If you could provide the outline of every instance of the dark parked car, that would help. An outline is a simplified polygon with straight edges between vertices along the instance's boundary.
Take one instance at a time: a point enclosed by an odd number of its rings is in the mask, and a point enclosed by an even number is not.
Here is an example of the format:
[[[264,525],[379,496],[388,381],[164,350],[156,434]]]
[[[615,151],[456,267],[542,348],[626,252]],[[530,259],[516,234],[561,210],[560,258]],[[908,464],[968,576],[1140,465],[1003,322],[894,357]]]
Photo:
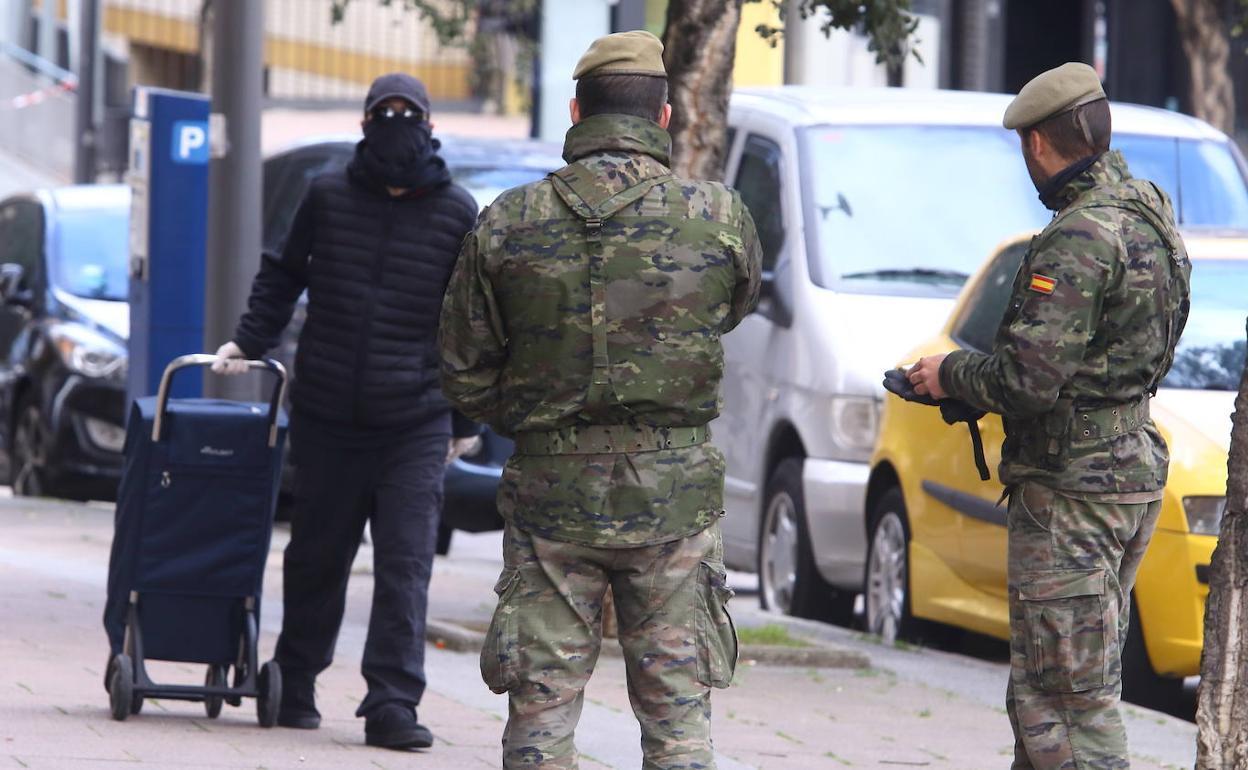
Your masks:
[[[6,458],[15,495],[57,495],[81,499],[114,499],[121,468],[129,317],[127,304],[129,192],[125,185],[65,187],[0,201],[0,449]],[[449,139],[442,150],[454,177],[484,206],[505,189],[538,179],[562,164],[558,146],[518,140]],[[264,247],[279,248],[310,178],[322,172],[346,166],[356,138],[344,136],[303,143],[267,158],[264,169]],[[487,431],[477,452],[453,462],[447,473],[441,551],[445,551],[452,528],[478,532],[501,527],[494,500],[502,466],[512,449],[512,442]],[[291,367],[303,318],[302,303],[275,354]]]
[[[109,499],[116,495],[123,441],[128,325],[127,285],[129,191],[123,186],[64,187],[0,201],[0,441],[15,494]]]

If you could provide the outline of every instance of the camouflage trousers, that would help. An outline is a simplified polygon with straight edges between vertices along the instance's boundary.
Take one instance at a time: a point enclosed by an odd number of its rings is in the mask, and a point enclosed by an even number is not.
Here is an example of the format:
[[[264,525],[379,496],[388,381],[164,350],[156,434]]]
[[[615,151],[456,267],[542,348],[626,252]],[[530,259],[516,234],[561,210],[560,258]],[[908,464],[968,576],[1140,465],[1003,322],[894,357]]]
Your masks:
[[[578,767],[573,737],[583,706],[583,691],[595,667],[600,651],[603,601],[608,585],[612,588],[626,665],[629,698],[640,727],[644,770],[713,770],[715,763],[710,734],[710,688],[728,686],[735,670],[738,642],[725,606],[732,593],[726,585],[719,523],[694,535],[659,545],[620,549],[597,548],[544,539],[509,526],[504,536],[504,569],[496,587],[499,599],[481,655],[482,677],[493,692],[509,694],[509,717],[503,736],[503,769],[573,770]]]
[[[1007,694],[1007,709],[1015,736],[1014,770],[1109,770],[1129,767],[1125,730],[1117,707],[1121,692],[1121,652],[1129,624],[1130,593],[1160,511],[1161,501],[1128,504],[1073,499],[1032,481],[1013,488],[1008,513],[1008,580],[1011,640],[1011,671]]]

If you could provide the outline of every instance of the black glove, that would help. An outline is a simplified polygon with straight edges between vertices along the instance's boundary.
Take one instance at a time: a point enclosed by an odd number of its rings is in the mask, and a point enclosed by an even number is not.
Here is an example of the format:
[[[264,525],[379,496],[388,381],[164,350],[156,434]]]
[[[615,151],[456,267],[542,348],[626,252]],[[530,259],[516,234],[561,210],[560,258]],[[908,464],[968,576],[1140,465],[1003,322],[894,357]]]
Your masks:
[[[960,400],[951,398],[935,399],[929,394],[918,394],[904,369],[892,369],[885,373],[883,384],[886,390],[909,402],[939,407],[942,418],[950,426],[960,422],[967,423],[971,438],[975,463],[981,479],[987,482],[991,478],[984,455],[982,441],[977,422],[988,412],[975,408]]]

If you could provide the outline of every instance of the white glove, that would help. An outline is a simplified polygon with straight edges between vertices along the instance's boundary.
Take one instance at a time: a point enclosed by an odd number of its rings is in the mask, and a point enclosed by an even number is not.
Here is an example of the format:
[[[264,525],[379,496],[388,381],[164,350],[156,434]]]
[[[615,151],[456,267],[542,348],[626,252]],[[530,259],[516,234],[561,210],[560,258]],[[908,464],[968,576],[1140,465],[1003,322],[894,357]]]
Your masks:
[[[233,375],[243,374],[248,370],[245,354],[235,342],[229,341],[221,346],[216,352],[218,359],[211,367],[213,372],[218,374]]]
[[[475,452],[481,444],[481,438],[477,436],[462,438],[453,438],[449,441],[448,448],[448,453],[446,462],[449,464],[459,457]]]

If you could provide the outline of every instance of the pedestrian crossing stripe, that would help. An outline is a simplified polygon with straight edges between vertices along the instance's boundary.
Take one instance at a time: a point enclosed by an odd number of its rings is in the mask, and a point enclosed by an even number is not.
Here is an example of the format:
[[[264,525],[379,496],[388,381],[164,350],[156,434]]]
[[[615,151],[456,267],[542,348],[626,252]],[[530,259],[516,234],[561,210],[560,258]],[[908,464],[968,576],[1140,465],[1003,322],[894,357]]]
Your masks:
[[[1029,290],[1048,295],[1053,293],[1057,282],[1055,279],[1038,274],[1032,274]]]

